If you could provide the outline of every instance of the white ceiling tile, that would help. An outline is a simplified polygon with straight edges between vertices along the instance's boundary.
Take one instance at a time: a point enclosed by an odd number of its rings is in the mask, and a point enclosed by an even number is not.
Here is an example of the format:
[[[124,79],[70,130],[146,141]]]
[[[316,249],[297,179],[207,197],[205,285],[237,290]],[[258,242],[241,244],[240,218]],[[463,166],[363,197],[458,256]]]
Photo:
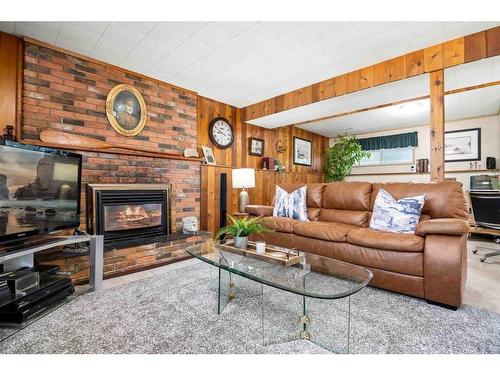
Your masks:
[[[500,25],[500,22],[369,22],[123,22],[66,22],[61,26],[61,22],[18,22],[14,24],[2,22],[0,30],[33,37],[84,54],[89,53],[92,57],[167,81],[171,78],[177,85],[194,89],[208,97],[219,98],[230,104],[243,106],[281,94],[315,82],[463,35]],[[305,108],[303,112],[290,112],[285,119],[295,122],[300,118],[375,102],[382,98],[389,99],[422,92],[421,88],[428,88],[428,78],[422,75],[423,84],[380,87],[376,93],[366,90],[362,92],[364,99],[348,96],[334,103],[324,102],[322,106]],[[463,65],[464,70],[444,73],[455,78],[447,80],[447,88],[464,85],[475,80],[488,81],[500,76],[500,63],[484,61],[482,67]],[[467,102],[480,106],[481,102],[461,100],[463,107]],[[270,126],[278,122],[279,117],[271,122],[268,118]]]
[[[55,43],[63,48],[81,53],[85,55],[88,55],[99,39],[106,26],[105,22],[101,25],[104,27],[94,29],[87,27],[81,23],[72,23],[67,22],[63,23],[56,41]]]
[[[37,39],[50,43],[55,43],[58,34],[61,27],[62,22],[16,22],[14,32],[19,35],[31,37]]]
[[[309,45],[321,40],[321,37],[315,32],[306,24],[306,25],[300,27],[288,33],[283,36],[283,40],[284,40],[292,46],[297,49],[305,48]]]
[[[204,44],[209,48],[216,49],[223,45],[232,39],[232,35],[212,23],[208,23],[196,32],[192,37]]]
[[[354,22],[354,26],[365,38],[374,37],[380,34],[383,34],[395,29],[399,29],[399,23],[395,22]]]
[[[227,33],[233,37],[235,37],[239,34],[240,34],[252,26],[256,24],[256,22],[212,22],[214,25],[223,30]]]
[[[125,44],[120,44],[106,38],[101,37],[93,49],[90,53],[90,56],[96,59],[102,60],[112,64],[117,65],[132,51],[133,47],[129,45]]]
[[[0,31],[7,33],[14,33],[15,26],[15,22],[6,22],[2,21],[1,23],[0,21]]]
[[[276,38],[279,38],[299,28],[305,24],[304,22],[261,22],[260,24],[273,33]]]

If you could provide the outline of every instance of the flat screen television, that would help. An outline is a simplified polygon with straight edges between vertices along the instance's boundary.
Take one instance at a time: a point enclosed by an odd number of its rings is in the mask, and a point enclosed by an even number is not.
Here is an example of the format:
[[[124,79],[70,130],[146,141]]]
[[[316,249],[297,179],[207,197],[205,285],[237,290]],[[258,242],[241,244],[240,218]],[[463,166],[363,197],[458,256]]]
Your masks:
[[[51,148],[25,145],[5,140],[0,140],[0,243],[30,236],[40,235],[64,229],[77,228],[80,223],[80,199],[82,159],[81,155]]]

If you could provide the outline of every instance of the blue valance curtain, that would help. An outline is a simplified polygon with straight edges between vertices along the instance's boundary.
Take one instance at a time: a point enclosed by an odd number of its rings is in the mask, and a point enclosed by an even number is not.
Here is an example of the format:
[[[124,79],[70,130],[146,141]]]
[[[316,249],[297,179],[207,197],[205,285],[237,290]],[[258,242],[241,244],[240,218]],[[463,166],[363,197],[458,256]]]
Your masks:
[[[414,146],[418,146],[418,132],[411,132],[407,133],[385,136],[373,137],[361,139],[358,139],[358,141],[361,145],[363,150],[374,150],[396,148],[410,147]]]

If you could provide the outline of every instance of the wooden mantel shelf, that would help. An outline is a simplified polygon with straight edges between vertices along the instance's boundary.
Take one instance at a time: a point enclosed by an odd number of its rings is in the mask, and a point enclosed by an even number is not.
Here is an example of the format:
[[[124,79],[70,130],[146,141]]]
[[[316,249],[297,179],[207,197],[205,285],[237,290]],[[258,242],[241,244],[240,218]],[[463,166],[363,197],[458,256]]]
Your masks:
[[[31,145],[39,146],[62,149],[67,150],[73,150],[90,152],[105,153],[125,155],[132,156],[147,157],[164,159],[183,160],[185,161],[200,162],[204,159],[200,158],[189,158],[182,155],[174,155],[165,153],[163,156],[161,152],[155,153],[137,151],[133,151],[109,148],[110,149],[98,149],[87,147],[78,146],[70,145],[64,145],[44,142],[33,140],[25,140],[27,139],[21,141],[21,143]]]
[[[390,173],[354,173],[349,175],[348,177],[355,176],[374,176],[381,175],[379,176],[396,175],[427,175],[430,173],[428,172],[421,173],[413,172],[394,172]],[[495,170],[481,169],[476,170],[472,170],[468,169],[470,170],[453,170],[447,171],[445,170],[444,174],[463,173],[492,173],[496,172]]]

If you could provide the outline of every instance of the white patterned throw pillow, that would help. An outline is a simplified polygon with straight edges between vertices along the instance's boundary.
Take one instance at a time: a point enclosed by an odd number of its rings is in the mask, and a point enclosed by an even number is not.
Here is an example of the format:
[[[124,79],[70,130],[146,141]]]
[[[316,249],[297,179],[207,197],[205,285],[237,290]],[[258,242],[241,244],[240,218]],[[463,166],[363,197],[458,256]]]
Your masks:
[[[275,203],[273,212],[273,216],[286,217],[302,221],[308,221],[306,199],[307,187],[305,186],[298,189],[290,193],[278,186],[276,186]]]
[[[396,201],[390,194],[381,188],[375,200],[370,224],[370,228],[385,231],[399,233],[414,233],[417,224],[418,224],[425,199],[425,194],[402,198]]]

